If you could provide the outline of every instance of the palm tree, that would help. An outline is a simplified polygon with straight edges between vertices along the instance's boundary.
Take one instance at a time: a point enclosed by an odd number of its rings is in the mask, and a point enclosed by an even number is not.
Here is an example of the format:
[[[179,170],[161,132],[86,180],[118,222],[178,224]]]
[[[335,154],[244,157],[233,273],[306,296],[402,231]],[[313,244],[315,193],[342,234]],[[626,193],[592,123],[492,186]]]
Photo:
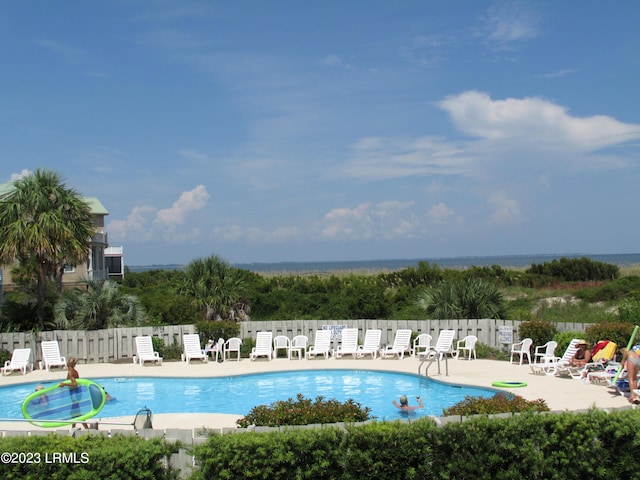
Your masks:
[[[95,232],[90,207],[75,190],[66,186],[56,172],[40,169],[14,182],[14,189],[0,199],[0,264],[8,265],[17,261],[24,265],[34,261],[37,283],[37,315],[40,327],[44,327],[46,285],[47,280],[54,281],[61,273],[66,263],[78,263],[85,260],[88,254],[91,237]]]
[[[230,319],[234,320],[238,319],[242,320],[247,318],[248,304],[244,299],[245,282],[239,270],[233,267],[216,255],[205,258],[196,259],[186,266],[184,281],[180,289],[181,293],[191,296],[193,302],[198,308],[202,308],[205,319],[210,320]]]
[[[505,316],[505,305],[502,295],[494,284],[474,277],[463,280],[448,280],[442,281],[431,287],[425,289],[418,294],[415,304],[430,314],[431,318],[448,319],[477,319],[486,318],[499,319]]]
[[[95,330],[107,328],[141,326],[147,321],[147,315],[138,298],[131,294],[123,294],[120,290],[120,285],[116,282],[109,280],[105,281],[90,281],[87,290],[76,289],[65,292],[56,304],[55,311],[55,319],[58,327],[63,328]]]

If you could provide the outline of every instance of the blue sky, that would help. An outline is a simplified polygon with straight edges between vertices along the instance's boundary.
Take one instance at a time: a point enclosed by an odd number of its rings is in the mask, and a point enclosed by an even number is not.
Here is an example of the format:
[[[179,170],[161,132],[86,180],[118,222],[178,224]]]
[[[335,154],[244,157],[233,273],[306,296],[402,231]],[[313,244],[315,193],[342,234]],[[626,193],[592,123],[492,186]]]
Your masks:
[[[120,0],[108,1],[0,1],[0,183],[38,168],[54,169],[84,195],[98,197],[110,213],[106,225],[111,245],[122,245],[129,265],[184,263],[213,253],[233,262],[326,261],[556,253],[630,253],[639,251],[640,120],[638,87],[640,78],[640,2],[470,1],[169,1]]]

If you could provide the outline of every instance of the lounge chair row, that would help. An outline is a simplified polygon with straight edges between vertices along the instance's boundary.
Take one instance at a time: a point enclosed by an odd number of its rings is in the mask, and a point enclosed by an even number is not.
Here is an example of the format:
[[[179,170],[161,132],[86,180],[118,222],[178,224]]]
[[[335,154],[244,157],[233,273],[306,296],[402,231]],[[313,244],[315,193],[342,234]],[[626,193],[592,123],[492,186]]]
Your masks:
[[[23,374],[26,374],[27,370],[33,370],[33,363],[31,360],[31,348],[18,348],[13,351],[11,359],[6,361],[4,365],[1,369],[2,375],[7,375],[14,371],[22,371]],[[66,368],[66,358],[60,355],[58,341],[42,341],[41,346],[42,356],[43,360],[39,362],[39,367],[48,371],[53,367],[59,367]]]

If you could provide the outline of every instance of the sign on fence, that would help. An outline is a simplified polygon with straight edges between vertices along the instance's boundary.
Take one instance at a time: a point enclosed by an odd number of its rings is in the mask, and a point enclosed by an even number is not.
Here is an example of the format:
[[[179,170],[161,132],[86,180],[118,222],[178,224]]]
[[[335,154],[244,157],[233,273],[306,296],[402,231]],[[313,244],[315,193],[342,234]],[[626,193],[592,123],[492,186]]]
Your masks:
[[[322,328],[324,330],[331,330],[331,340],[334,341],[341,341],[342,331],[343,329],[348,327],[345,325],[323,325]]]
[[[509,344],[513,343],[513,327],[509,326],[499,326],[498,329],[499,329],[498,334],[498,339],[499,343],[504,344]]]

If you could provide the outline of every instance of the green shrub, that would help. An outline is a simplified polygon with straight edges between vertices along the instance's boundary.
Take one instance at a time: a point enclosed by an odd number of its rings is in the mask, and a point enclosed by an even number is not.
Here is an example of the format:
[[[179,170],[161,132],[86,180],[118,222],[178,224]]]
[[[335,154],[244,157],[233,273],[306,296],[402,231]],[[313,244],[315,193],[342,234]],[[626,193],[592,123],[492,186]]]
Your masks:
[[[0,350],[0,364],[4,366],[5,362],[10,360],[12,356],[12,353],[6,350]]]
[[[255,341],[253,338],[249,337],[250,338],[246,338],[242,339],[241,352],[241,357],[245,358],[249,357],[252,350],[255,346]]]
[[[165,360],[180,360],[183,350],[177,343],[177,339],[175,335],[174,336],[172,345],[165,345],[164,340],[158,337],[152,337],[153,350],[158,352],[160,357],[161,357]]]
[[[586,327],[586,339],[589,344],[593,345],[599,341],[604,340],[610,340],[617,344],[617,350],[627,346],[633,330],[634,329],[634,325],[627,323],[618,323],[609,322],[605,323],[595,324]],[[640,340],[639,336],[636,340]]]
[[[325,400],[322,396],[317,396],[315,402],[304,398],[303,394],[298,394],[295,400],[291,398],[285,401],[276,401],[269,406],[261,405],[254,407],[247,415],[236,422],[240,427],[247,427],[251,425],[262,426],[300,425],[315,424],[322,424],[342,422],[361,422],[371,418],[369,414],[371,409],[351,400],[342,403],[334,399]]]
[[[147,479],[174,480],[178,478],[178,471],[163,465],[176,448],[160,439],[147,440],[133,436],[116,435],[112,438],[102,435],[87,435],[77,438],[53,434],[44,436],[18,437],[6,437],[0,439],[0,448],[3,452],[32,453],[31,459],[35,460],[38,454],[40,461],[7,463],[0,464],[0,477],[7,479],[45,478],[49,480],[87,479],[94,478],[113,480],[128,479]],[[58,457],[54,457],[55,453],[64,453],[69,461],[61,461]]]
[[[543,345],[554,338],[554,337],[558,331],[556,326],[552,323],[544,320],[531,320],[520,324],[519,329],[519,338],[530,338],[534,341],[531,349],[532,354],[536,347]]]
[[[240,326],[237,322],[229,321],[208,321],[204,320],[196,323],[195,327],[200,336],[200,339],[203,345],[209,340],[215,340],[222,338],[226,340],[233,337],[238,337],[240,333]]]
[[[571,331],[567,331],[565,332],[561,332],[555,335],[553,339],[558,343],[556,350],[556,356],[561,357],[564,353],[568,347],[572,339],[576,338],[585,339],[586,335],[585,332]]]
[[[631,324],[636,324],[640,323],[640,300],[633,298],[629,298],[631,299],[626,299],[620,302],[618,306],[618,315],[619,321]]]
[[[506,360],[509,360],[510,353],[505,349],[501,349],[489,346],[483,343],[477,342],[476,345],[476,354],[478,359]]]
[[[246,479],[263,480],[286,479],[300,479],[307,478],[317,480],[340,478],[345,464],[345,452],[337,447],[342,444],[345,432],[336,428],[314,429],[267,433],[213,434],[203,444],[194,446],[193,452],[199,467],[192,476],[192,480],[218,479],[233,480]]]
[[[524,412],[535,412],[550,411],[544,399],[539,399],[532,401],[527,400],[519,396],[507,394],[500,392],[490,398],[468,396],[462,401],[450,407],[443,409],[443,416],[456,415],[467,416],[481,414],[517,413]]]

